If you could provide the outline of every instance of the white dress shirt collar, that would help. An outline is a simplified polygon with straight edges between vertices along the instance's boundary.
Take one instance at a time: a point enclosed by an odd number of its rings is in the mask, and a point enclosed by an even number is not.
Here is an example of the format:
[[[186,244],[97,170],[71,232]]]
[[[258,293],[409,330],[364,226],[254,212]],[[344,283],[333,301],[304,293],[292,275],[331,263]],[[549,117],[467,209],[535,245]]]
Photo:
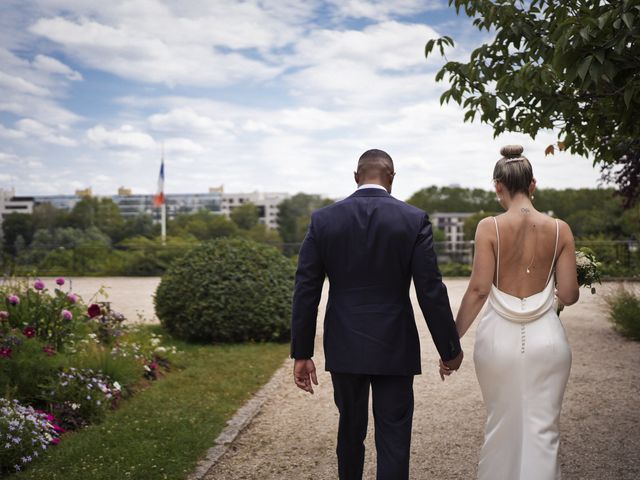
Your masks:
[[[381,189],[386,191],[386,190],[383,186],[376,184],[362,184],[364,185],[360,185],[357,189],[358,190],[370,188],[374,188]]]

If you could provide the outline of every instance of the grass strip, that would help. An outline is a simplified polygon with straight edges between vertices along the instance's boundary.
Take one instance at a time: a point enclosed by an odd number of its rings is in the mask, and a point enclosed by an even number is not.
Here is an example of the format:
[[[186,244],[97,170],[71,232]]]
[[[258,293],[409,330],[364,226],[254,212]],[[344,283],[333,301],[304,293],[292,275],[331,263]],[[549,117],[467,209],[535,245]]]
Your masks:
[[[64,436],[60,445],[49,450],[45,457],[34,463],[28,470],[11,476],[16,480],[46,480],[50,479],[79,480],[135,479],[146,480],[167,479],[176,480],[185,478],[195,467],[198,460],[211,446],[230,418],[271,376],[282,363],[288,352],[288,344],[193,345],[172,340],[165,343],[174,344],[184,353],[179,354],[175,362],[178,368],[122,404],[119,409],[109,414],[104,422]]]

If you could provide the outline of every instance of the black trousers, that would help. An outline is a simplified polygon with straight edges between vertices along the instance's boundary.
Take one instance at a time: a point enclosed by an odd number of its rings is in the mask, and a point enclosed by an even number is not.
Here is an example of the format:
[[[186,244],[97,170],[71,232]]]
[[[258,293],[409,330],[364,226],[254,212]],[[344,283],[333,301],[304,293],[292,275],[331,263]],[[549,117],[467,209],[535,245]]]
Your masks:
[[[340,413],[337,446],[338,467],[340,480],[362,480],[365,448],[364,443],[367,433],[369,393],[371,388],[375,428],[375,440],[377,455],[377,480],[405,480],[409,478],[409,466],[412,420],[414,404],[413,391],[413,376],[367,375],[336,373],[331,373],[334,390],[334,399]]]

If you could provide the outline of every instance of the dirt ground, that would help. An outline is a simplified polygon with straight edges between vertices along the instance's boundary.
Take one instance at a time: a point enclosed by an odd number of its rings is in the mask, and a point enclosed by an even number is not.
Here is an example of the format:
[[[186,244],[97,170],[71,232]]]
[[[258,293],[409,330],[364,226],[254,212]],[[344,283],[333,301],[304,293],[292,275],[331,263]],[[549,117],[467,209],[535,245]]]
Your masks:
[[[603,295],[616,288],[617,284],[605,284],[593,296],[585,289],[578,304],[568,308],[561,315],[573,352],[573,364],[561,418],[561,462],[564,480],[630,480],[640,478],[640,344],[625,340],[613,331],[606,317]],[[292,361],[288,360],[274,377],[279,386],[247,428],[237,438],[223,457],[208,473],[206,480],[275,479],[336,479],[335,441],[337,426],[337,411],[333,402],[330,377],[325,371],[320,331],[316,343],[316,364],[321,371],[315,396],[306,395],[294,386],[291,375]],[[466,356],[462,369],[442,383],[437,374],[437,356],[422,317],[417,317],[422,344],[423,375],[416,377],[414,388],[416,401],[412,444],[411,479],[474,479],[482,436],[485,412],[475,375],[472,358],[475,324],[462,341]],[[365,479],[375,479],[375,450],[373,442],[373,422],[371,418],[366,447]],[[466,279],[447,280],[452,307],[457,308],[467,283]],[[321,312],[322,316],[326,299],[325,291]],[[640,287],[637,283],[630,287],[638,291]]]

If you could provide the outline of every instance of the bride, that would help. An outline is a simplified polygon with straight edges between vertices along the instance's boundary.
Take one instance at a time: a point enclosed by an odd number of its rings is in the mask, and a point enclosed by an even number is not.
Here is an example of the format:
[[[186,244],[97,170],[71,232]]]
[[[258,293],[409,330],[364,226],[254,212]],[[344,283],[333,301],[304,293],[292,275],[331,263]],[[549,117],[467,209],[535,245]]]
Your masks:
[[[475,241],[475,254],[472,275],[457,316],[457,327],[460,338],[465,334],[487,300],[488,304],[477,328],[474,351],[474,363],[487,413],[484,442],[481,452],[477,478],[484,480],[553,480],[561,478],[558,457],[559,435],[559,415],[571,364],[571,352],[563,327],[558,318],[554,293],[561,304],[570,305],[579,299],[573,236],[569,226],[536,210],[531,202],[536,183],[530,162],[522,155],[523,147],[513,145],[501,148],[502,157],[495,165],[493,177],[498,200],[506,212],[496,217],[485,218],[478,224]],[[441,363],[440,375],[448,375],[453,372]]]

